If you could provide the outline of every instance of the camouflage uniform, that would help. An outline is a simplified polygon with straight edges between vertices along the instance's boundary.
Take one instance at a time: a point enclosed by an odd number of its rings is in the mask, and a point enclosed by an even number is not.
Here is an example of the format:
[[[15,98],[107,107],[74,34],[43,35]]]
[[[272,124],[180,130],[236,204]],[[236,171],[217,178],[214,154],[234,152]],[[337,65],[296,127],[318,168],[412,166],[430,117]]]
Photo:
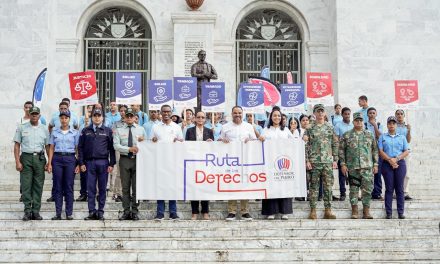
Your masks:
[[[359,187],[361,188],[362,194],[362,202],[363,206],[370,207],[371,194],[373,187],[373,179],[372,168],[378,166],[378,148],[374,136],[367,130],[364,129],[358,133],[353,129],[346,132],[342,137],[339,146],[339,157],[341,166],[346,165],[349,171],[350,192],[349,196],[351,205],[357,205],[358,201]]]
[[[309,137],[306,146],[306,160],[312,164],[312,170],[310,170],[310,188],[309,192],[310,198],[310,207],[315,210],[318,196],[320,178],[322,177],[324,193],[323,195],[324,207],[327,209],[331,208],[332,193],[333,181],[334,181],[333,174],[332,162],[338,162],[338,140],[331,125],[326,122],[320,125],[315,122],[313,122],[305,134]]]

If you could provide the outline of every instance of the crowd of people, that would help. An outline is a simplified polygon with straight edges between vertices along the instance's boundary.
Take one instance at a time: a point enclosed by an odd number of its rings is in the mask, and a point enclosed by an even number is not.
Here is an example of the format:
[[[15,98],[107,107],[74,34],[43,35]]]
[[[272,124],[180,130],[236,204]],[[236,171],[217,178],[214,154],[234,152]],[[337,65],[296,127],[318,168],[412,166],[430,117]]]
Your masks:
[[[394,193],[397,201],[398,218],[404,219],[404,202],[412,199],[408,193],[408,178],[405,160],[409,153],[409,143],[411,139],[411,126],[405,123],[405,111],[397,110],[393,116],[388,117],[385,126],[376,121],[377,109],[370,107],[366,96],[360,96],[358,100],[361,109],[353,113],[350,108],[335,104],[334,114],[329,115],[322,104],[314,105],[312,115],[300,114],[285,115],[276,105],[265,120],[256,121],[253,114],[244,114],[241,106],[233,106],[231,113],[231,121],[226,123],[223,113],[206,113],[187,108],[181,115],[176,114],[170,105],[163,105],[160,111],[151,110],[144,114],[139,105],[118,105],[111,103],[109,112],[105,113],[105,109],[101,103],[86,107],[85,115],[80,117],[70,110],[70,99],[64,98],[59,104],[59,111],[53,114],[48,125],[40,113],[40,109],[29,101],[24,104],[24,116],[18,120],[14,141],[14,151],[16,170],[20,172],[20,199],[24,204],[24,220],[42,220],[40,213],[42,192],[46,171],[53,174],[52,196],[46,201],[55,203],[55,215],[51,220],[62,220],[63,200],[65,204],[65,220],[73,220],[74,180],[76,174],[80,174],[80,194],[76,202],[88,202],[89,213],[84,220],[103,220],[108,188],[115,202],[122,202],[123,213],[118,220],[139,220],[139,202],[136,197],[136,158],[138,151],[137,143],[146,140],[154,142],[200,141],[245,142],[252,140],[268,141],[275,139],[304,141],[306,151],[306,164],[308,197],[296,197],[295,201],[310,201],[309,219],[317,219],[316,207],[318,201],[324,200],[324,219],[336,219],[332,211],[332,201],[346,199],[346,185],[349,185],[349,199],[352,209],[351,219],[359,219],[358,200],[362,200],[363,210],[362,218],[371,219],[370,200],[384,200],[387,219],[392,218],[392,204]],[[272,220],[278,215],[285,221],[292,212],[292,198],[263,199],[261,214]],[[191,201],[192,220],[198,219],[200,214],[202,219],[209,220],[209,201]],[[237,218],[238,200],[228,200],[226,221],[232,221]],[[248,200],[240,200],[240,217],[244,220],[252,220]],[[158,200],[155,220],[163,220],[165,216],[165,201]],[[169,219],[179,219],[176,201],[168,201]],[[340,197],[334,196],[332,192],[334,177],[332,172],[338,169]],[[382,197],[382,176],[385,183],[385,198]]]

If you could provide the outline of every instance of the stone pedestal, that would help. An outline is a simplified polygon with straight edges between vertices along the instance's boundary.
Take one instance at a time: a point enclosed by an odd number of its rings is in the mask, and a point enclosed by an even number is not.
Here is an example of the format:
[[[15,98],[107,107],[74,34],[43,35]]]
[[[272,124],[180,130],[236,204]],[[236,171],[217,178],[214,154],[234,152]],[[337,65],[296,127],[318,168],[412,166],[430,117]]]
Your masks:
[[[197,54],[199,50],[204,49],[207,53],[206,61],[210,63],[215,67],[215,62],[213,62],[214,56],[214,27],[217,15],[213,13],[203,13],[195,11],[190,12],[180,13],[173,13],[171,14],[174,30],[174,76],[190,76],[190,71],[191,65],[198,61]]]

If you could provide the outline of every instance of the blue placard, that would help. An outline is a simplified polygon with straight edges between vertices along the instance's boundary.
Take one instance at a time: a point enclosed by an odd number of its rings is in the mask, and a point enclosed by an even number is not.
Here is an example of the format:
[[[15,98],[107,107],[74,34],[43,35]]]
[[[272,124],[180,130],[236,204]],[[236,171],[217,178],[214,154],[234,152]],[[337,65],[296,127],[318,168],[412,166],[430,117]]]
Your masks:
[[[197,78],[191,77],[174,77],[174,83],[173,88],[174,94],[174,107],[181,108],[186,108],[197,107]]]
[[[116,104],[142,104],[142,74],[133,72],[116,72]]]
[[[202,91],[202,111],[207,112],[225,112],[225,82],[204,82],[201,87]]]
[[[297,113],[305,111],[305,107],[304,84],[282,84],[280,85],[281,91],[281,110],[282,112],[291,113]]]
[[[166,104],[172,106],[173,102],[172,93],[172,81],[170,80],[149,80],[148,83],[148,106],[149,110],[160,110],[161,106]]]
[[[241,103],[240,105],[243,109],[244,112],[249,113],[264,113],[264,88],[262,84],[241,83],[240,86],[241,99]]]

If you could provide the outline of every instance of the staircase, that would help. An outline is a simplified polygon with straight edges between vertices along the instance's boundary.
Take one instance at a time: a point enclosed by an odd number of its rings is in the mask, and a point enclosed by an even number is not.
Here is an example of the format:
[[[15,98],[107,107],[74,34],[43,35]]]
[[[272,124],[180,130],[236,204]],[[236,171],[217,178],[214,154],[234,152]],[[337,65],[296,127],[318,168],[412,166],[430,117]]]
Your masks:
[[[294,202],[294,211],[288,221],[276,220],[264,220],[260,214],[261,202],[255,201],[249,203],[254,222],[239,221],[227,222],[223,220],[226,215],[226,202],[220,201],[210,203],[211,221],[190,221],[191,213],[189,202],[178,202],[179,216],[184,220],[156,222],[152,220],[155,214],[155,202],[143,202],[140,207],[141,221],[116,221],[122,208],[121,204],[108,199],[105,212],[106,221],[86,221],[82,220],[87,214],[87,202],[74,202],[74,221],[48,221],[54,214],[54,203],[44,202],[50,196],[51,180],[47,178],[44,190],[41,214],[45,220],[24,222],[20,220],[23,214],[23,204],[18,202],[19,194],[19,186],[15,183],[0,185],[0,262],[89,262],[93,263],[108,262],[149,262],[153,263],[180,262],[192,263],[197,262],[218,262],[289,263],[297,262],[312,263],[321,262],[331,263],[352,262],[377,263],[440,263],[440,180],[437,176],[436,152],[428,151],[436,142],[419,142],[412,146],[414,150],[409,168],[411,176],[411,195],[416,199],[405,203],[405,220],[385,220],[384,202],[372,201],[371,212],[375,219],[371,220],[349,220],[351,213],[349,202],[333,202],[334,212],[337,216],[338,220],[323,220],[323,204],[319,202],[318,215],[321,219],[314,221],[306,219],[309,209],[307,202]],[[79,189],[77,180],[75,190]],[[392,216],[397,217],[395,209]]]

